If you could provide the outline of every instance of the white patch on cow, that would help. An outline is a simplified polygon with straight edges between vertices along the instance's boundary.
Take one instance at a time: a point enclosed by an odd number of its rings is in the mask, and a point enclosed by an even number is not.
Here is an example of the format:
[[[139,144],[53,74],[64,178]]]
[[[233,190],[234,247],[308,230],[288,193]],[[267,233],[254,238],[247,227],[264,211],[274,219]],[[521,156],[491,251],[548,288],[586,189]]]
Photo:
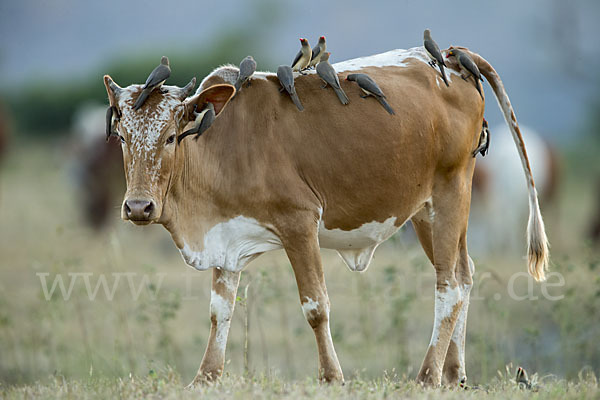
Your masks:
[[[238,285],[238,280],[237,276],[229,272],[225,271],[221,271],[221,273],[218,278],[216,282],[222,284],[225,288],[226,290],[230,292],[234,292],[234,294],[236,294]]]
[[[211,315],[215,316],[216,324],[216,343],[219,349],[223,352],[225,351],[232,313],[232,304],[213,290],[211,292],[210,309]]]
[[[441,89],[440,82],[441,78],[439,77],[440,76],[436,77],[436,83],[439,89],[440,87]]]
[[[442,323],[445,319],[450,317],[455,307],[462,299],[460,287],[458,285],[454,288],[450,288],[448,283],[445,291],[439,291],[436,286],[435,295],[435,310],[434,325],[432,335],[430,342],[430,346],[436,346],[439,339],[439,331]]]
[[[457,321],[451,339],[455,344],[458,350],[459,362],[460,367],[459,378],[465,377],[465,340],[467,316],[468,311],[470,292],[473,285],[463,285],[461,294],[463,303],[457,317]]]
[[[314,300],[307,296],[304,296],[305,300],[301,305],[303,313],[306,319],[309,319],[310,315],[311,312],[314,311],[318,310],[319,304],[319,302]]]
[[[199,270],[206,270],[210,268],[221,268],[227,271],[234,272],[240,271],[255,257],[265,252],[282,248],[281,240],[273,233],[260,224],[255,219],[242,216],[238,216],[230,220],[214,225],[204,236],[202,249],[198,250],[184,242],[184,246],[180,251],[186,263]]]
[[[338,252],[344,261],[352,271],[364,271],[368,266],[372,258],[373,253],[378,245],[393,235],[400,228],[395,225],[397,217],[390,217],[383,222],[379,222],[375,221],[366,223],[355,229],[347,231],[338,228],[330,229],[326,228],[324,222],[320,219],[319,226],[319,239],[320,247],[338,250]]]

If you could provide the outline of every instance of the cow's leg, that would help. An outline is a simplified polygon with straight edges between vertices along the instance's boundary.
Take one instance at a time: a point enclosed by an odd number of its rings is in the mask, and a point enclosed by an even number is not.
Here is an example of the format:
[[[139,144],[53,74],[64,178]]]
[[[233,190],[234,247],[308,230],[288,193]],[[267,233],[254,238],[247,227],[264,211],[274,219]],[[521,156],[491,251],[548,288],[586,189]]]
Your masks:
[[[343,374],[334,348],[329,325],[329,313],[330,307],[319,249],[317,233],[313,219],[312,222],[306,223],[306,231],[300,231],[295,227],[295,234],[288,235],[283,241],[284,247],[293,268],[297,283],[302,310],[307,320],[314,332],[317,344],[319,361],[319,378],[324,381],[330,382],[334,381],[343,382]]]
[[[226,344],[232,316],[233,314],[237,290],[239,284],[240,272],[230,272],[219,269],[214,269],[213,274],[210,307],[211,328],[208,343],[200,367],[192,384],[204,381],[211,381],[216,379],[222,375],[224,367]]]
[[[432,201],[433,210],[432,233],[434,267],[436,272],[435,301],[435,313],[433,330],[431,340],[417,379],[424,384],[436,386],[441,384],[442,369],[444,361],[459,313],[462,308],[462,293],[455,275],[459,251],[459,243],[466,233],[469,205],[469,191],[460,176],[449,180],[442,176],[436,184]]]
[[[470,294],[473,283],[472,276],[474,272],[474,265],[472,260],[467,253],[466,236],[461,241],[459,252],[459,258],[456,273],[456,278],[460,287],[462,296],[462,306],[459,312],[455,328],[451,340],[449,344],[443,369],[443,383],[449,385],[453,385],[466,382],[465,355],[465,341],[467,317]]]
[[[432,264],[435,264],[433,256],[432,217],[433,213],[431,203],[426,203],[421,210],[416,213],[411,219],[412,224],[424,251]]]

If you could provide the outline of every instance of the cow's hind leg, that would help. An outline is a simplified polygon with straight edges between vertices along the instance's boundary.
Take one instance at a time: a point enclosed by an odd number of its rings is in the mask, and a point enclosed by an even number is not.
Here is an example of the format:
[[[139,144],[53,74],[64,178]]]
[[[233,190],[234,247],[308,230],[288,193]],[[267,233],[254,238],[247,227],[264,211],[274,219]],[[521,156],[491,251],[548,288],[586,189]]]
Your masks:
[[[474,265],[472,260],[467,253],[466,236],[461,239],[459,250],[459,258],[456,271],[456,278],[461,289],[462,301],[462,306],[459,312],[454,330],[448,349],[443,369],[443,383],[450,386],[466,382],[465,355],[465,340],[467,317],[470,294],[473,283],[472,276],[474,272]]]
[[[211,328],[208,343],[199,369],[192,385],[199,382],[210,381],[217,379],[222,375],[224,367],[226,345],[232,316],[233,314],[237,290],[239,284],[240,272],[230,272],[214,268],[213,273],[210,307]]]
[[[317,344],[319,361],[319,379],[328,382],[343,382],[343,374],[334,348],[329,326],[329,313],[330,307],[319,249],[316,226],[312,217],[305,223],[301,223],[294,227],[294,232],[287,234],[282,239],[286,252],[293,268],[298,287],[300,300],[304,315],[314,332]]]
[[[419,373],[417,380],[427,385],[437,386],[441,384],[442,370],[449,345],[459,313],[462,308],[462,296],[461,289],[456,278],[456,269],[459,252],[459,244],[466,235],[470,193],[462,177],[456,176],[449,179],[445,177],[439,178],[434,187],[434,193],[432,197],[433,216],[431,225],[434,266],[436,273],[435,298],[435,313],[433,331],[429,346]]]

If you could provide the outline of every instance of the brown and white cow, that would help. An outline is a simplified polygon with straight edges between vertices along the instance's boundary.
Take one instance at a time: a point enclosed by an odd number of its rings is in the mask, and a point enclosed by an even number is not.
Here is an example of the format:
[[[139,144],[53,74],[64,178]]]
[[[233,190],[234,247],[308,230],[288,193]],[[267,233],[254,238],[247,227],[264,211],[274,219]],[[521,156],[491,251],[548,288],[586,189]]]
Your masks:
[[[329,326],[329,303],[319,248],[336,249],[352,271],[365,271],[377,246],[410,219],[436,274],[434,326],[430,344],[417,379],[428,385],[455,384],[466,377],[464,360],[465,326],[474,267],[467,250],[467,225],[475,160],[471,155],[478,142],[485,104],[470,81],[461,80],[452,64],[447,88],[436,69],[430,68],[424,48],[398,50],[333,65],[343,75],[348,71],[368,73],[380,85],[397,114],[391,117],[374,99],[361,99],[356,84],[339,79],[352,102],[342,106],[329,91],[322,90],[319,78],[314,73],[296,77],[296,88],[306,109],[302,114],[279,88],[277,77],[271,73],[255,73],[250,89],[242,91],[233,99],[236,67],[220,67],[203,80],[195,96],[183,100],[181,89],[172,86],[152,93],[139,112],[132,109],[142,85],[120,87],[107,75],[104,79],[111,105],[122,115],[114,127],[122,142],[127,186],[121,217],[138,225],[160,223],[170,232],[186,263],[199,270],[213,269],[210,311],[212,325],[206,351],[194,382],[216,378],[223,373],[226,343],[241,271],[249,262],[264,252],[284,248],[296,276],[302,310],[315,335],[318,349],[320,378],[327,381],[343,381],[343,374],[335,352]],[[492,87],[513,134],[522,161],[529,190],[530,214],[528,230],[529,273],[539,280],[543,279],[549,250],[525,148],[511,104],[500,79],[490,64],[478,55],[469,52]],[[194,105],[201,107],[210,100],[215,107],[216,121],[198,140],[175,140],[192,118]]]

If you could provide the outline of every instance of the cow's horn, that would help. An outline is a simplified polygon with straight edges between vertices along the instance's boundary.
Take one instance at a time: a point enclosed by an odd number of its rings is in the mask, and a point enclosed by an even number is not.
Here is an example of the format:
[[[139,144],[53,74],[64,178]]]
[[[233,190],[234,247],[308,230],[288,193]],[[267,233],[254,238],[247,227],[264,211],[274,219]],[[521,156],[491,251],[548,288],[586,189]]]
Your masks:
[[[196,83],[196,79],[194,76],[189,83],[184,87],[179,89],[179,96],[180,100],[184,100],[186,98],[191,94],[195,87]]]

